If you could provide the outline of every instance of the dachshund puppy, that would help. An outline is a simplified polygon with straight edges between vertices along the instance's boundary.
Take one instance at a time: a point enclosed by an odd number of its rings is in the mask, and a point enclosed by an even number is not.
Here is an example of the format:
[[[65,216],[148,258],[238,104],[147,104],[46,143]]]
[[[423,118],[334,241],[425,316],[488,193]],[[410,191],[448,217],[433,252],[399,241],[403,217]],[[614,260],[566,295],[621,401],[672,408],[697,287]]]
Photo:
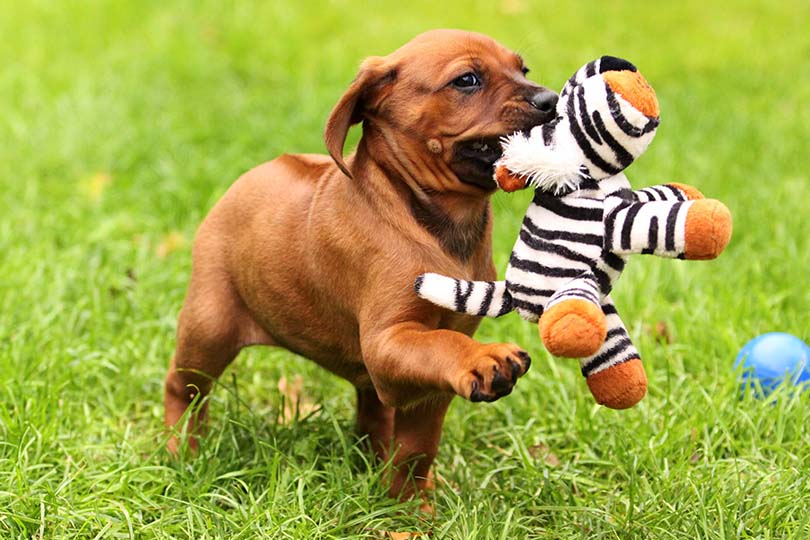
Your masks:
[[[210,212],[197,232],[192,254],[193,268],[188,293],[179,317],[176,349],[165,383],[165,423],[175,426],[194,398],[204,396],[241,348],[252,345],[280,346],[310,359],[356,386],[358,427],[382,459],[394,451],[390,493],[405,498],[429,486],[429,468],[436,455],[446,409],[455,394],[472,401],[492,401],[510,393],[531,362],[527,353],[512,343],[481,344],[471,338],[481,318],[447,311],[417,297],[412,288],[416,276],[429,271],[477,281],[496,278],[491,249],[493,164],[500,156],[500,137],[541,124],[555,116],[556,94],[526,79],[527,68],[520,57],[485,35],[455,30],[435,30],[420,35],[386,57],[369,57],[331,113],[324,130],[328,155],[287,154],[253,169],[238,179]],[[361,122],[363,131],[356,152],[344,159],[343,148],[349,126]],[[189,419],[192,433],[205,414],[204,404]],[[179,441],[175,438],[168,443],[174,452]]]

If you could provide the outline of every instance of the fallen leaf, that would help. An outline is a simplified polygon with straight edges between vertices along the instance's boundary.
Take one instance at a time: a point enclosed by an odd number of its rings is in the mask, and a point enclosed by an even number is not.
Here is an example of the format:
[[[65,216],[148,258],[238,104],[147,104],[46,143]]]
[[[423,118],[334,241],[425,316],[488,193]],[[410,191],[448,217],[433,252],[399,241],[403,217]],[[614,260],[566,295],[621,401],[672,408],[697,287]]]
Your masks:
[[[156,249],[156,254],[162,258],[182,248],[186,245],[186,239],[184,235],[177,231],[172,231],[165,235]]]
[[[549,447],[543,444],[536,444],[528,447],[528,452],[533,458],[538,459],[543,458],[546,464],[552,467],[558,467],[561,463],[558,457],[552,452],[551,452]]]
[[[668,327],[667,323],[663,321],[659,321],[652,326],[647,328],[647,333],[655,340],[660,343],[665,344],[671,344],[673,340]]]
[[[317,405],[301,397],[303,385],[303,380],[300,374],[296,374],[292,381],[288,381],[285,375],[279,379],[278,385],[278,389],[284,398],[284,404],[281,417],[282,423],[287,424],[291,423],[297,418],[305,417],[318,409]]]

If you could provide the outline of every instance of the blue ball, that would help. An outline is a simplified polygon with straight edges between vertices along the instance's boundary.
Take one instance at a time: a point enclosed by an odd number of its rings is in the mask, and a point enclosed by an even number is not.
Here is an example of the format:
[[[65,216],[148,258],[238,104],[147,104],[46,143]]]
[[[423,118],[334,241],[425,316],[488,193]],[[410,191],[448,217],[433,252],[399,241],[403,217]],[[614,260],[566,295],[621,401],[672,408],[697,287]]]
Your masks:
[[[751,340],[742,348],[735,361],[735,369],[742,365],[744,371],[742,384],[746,386],[751,385],[754,379],[758,381],[765,395],[773,391],[778,385],[787,380],[791,384],[795,385],[810,381],[810,347],[799,338],[787,333],[774,332],[761,335]]]

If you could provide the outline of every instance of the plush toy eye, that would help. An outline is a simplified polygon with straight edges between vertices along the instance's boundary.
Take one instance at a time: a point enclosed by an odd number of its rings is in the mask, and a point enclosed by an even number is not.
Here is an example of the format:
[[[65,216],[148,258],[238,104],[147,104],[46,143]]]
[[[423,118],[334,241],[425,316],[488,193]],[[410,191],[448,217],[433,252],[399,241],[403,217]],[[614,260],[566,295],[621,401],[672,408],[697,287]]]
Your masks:
[[[452,85],[457,88],[467,90],[471,90],[477,88],[481,86],[481,81],[480,77],[476,74],[472,72],[468,72],[458,77],[452,81]]]

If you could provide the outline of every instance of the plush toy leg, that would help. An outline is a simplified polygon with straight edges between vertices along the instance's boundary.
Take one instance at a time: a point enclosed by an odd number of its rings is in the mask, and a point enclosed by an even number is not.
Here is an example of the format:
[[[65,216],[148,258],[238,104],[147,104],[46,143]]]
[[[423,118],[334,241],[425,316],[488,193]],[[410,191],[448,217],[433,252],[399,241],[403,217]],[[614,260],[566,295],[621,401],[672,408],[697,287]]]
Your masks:
[[[550,298],[545,310],[539,321],[539,332],[544,345],[551,355],[570,358],[580,358],[590,356],[599,350],[605,339],[607,331],[604,313],[599,303],[599,292],[595,280],[589,278],[575,279]]]
[[[716,200],[708,199],[695,201],[690,208],[686,217],[685,230],[685,258],[692,260],[704,260],[716,258],[725,248],[730,240],[732,228],[732,220],[730,212],[724,204]]]
[[[590,390],[597,403],[613,409],[625,409],[633,406],[645,396],[647,387],[647,378],[637,350],[635,349],[623,324],[611,301],[608,296],[603,305],[608,326],[607,338],[597,354],[581,361],[583,374],[586,378]]]

